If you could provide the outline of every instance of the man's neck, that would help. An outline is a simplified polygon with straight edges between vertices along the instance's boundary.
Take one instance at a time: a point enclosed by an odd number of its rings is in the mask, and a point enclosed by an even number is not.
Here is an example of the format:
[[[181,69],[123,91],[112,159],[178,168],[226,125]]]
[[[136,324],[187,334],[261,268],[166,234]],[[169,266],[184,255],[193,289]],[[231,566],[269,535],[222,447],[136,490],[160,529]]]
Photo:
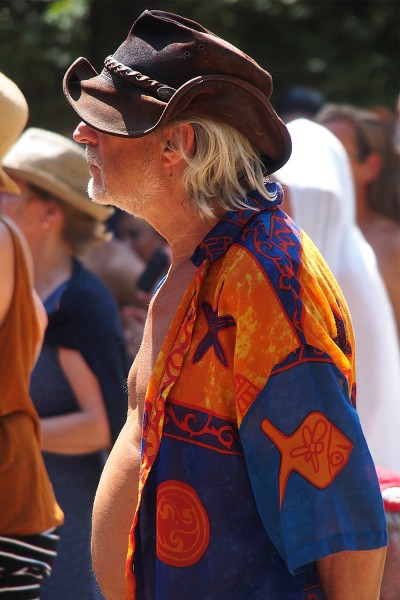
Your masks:
[[[143,216],[165,239],[171,248],[173,259],[173,265],[189,259],[197,246],[221,218],[226,210],[217,210],[215,218],[206,217],[202,217],[197,208],[193,206],[193,202],[186,198],[182,199],[172,193],[168,196],[162,196],[170,199],[168,203],[162,204],[158,204],[156,214],[153,213]]]
[[[185,222],[175,223],[171,232],[167,232],[163,235],[171,247],[173,260],[173,265],[189,259],[192,255],[198,245],[219,220],[217,218],[204,220],[197,217]]]

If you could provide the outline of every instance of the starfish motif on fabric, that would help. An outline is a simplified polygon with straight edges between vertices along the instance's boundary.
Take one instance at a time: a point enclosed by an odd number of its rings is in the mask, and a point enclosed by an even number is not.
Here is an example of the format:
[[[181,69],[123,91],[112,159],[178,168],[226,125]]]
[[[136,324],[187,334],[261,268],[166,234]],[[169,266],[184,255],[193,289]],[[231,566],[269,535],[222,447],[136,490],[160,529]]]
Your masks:
[[[214,310],[210,304],[206,301],[203,301],[202,307],[206,317],[208,325],[208,330],[206,334],[199,344],[194,355],[193,363],[199,362],[203,357],[210,347],[213,347],[217,357],[226,368],[228,364],[224,350],[217,334],[222,330],[236,325],[234,318],[230,315],[218,316],[218,307]]]

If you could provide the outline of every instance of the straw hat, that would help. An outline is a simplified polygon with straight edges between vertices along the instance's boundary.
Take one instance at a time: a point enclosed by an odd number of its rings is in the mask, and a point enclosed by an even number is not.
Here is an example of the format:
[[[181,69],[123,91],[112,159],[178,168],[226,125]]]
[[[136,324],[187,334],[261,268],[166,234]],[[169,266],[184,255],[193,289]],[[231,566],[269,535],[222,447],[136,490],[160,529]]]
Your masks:
[[[13,81],[0,72],[0,191],[15,194],[19,194],[20,190],[16,183],[6,174],[1,165],[3,157],[7,151],[18,138],[27,123],[29,110],[26,100],[21,91]]]
[[[84,151],[78,144],[59,134],[38,128],[28,128],[4,157],[3,165],[7,173],[41,189],[58,199],[91,216],[100,221],[105,221],[113,212],[112,208],[92,203],[87,194],[87,187],[89,179],[89,171]]]

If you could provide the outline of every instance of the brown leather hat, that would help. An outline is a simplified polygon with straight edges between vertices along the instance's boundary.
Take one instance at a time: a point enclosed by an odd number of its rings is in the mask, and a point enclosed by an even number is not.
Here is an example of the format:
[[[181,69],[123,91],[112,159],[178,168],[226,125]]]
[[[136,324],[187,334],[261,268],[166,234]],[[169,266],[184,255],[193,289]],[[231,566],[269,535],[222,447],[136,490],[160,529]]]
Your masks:
[[[291,152],[290,136],[284,124],[274,111],[268,99],[272,91],[272,77],[247,55],[193,21],[167,12],[154,10],[144,12],[133,25],[125,41],[112,56],[106,58],[104,68],[99,75],[85,58],[77,59],[66,73],[64,80],[64,93],[79,117],[95,129],[108,134],[125,137],[141,137],[152,132],[162,125],[180,116],[206,116],[223,122],[237,129],[260,151],[268,173],[274,172],[288,160]]]

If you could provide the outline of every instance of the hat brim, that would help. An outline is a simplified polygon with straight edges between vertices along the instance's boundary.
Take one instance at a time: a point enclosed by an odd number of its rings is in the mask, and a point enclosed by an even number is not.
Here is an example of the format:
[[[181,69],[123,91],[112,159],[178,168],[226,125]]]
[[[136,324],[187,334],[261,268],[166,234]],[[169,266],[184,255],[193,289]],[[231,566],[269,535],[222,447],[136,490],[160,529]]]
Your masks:
[[[166,103],[146,95],[144,91],[129,84],[121,81],[116,89],[112,78],[103,73],[99,75],[86,58],[78,58],[65,74],[63,86],[66,97],[79,117],[88,124],[99,131],[109,134],[124,137],[142,137],[156,128],[165,109]],[[146,110],[134,110],[144,102],[146,106]]]
[[[0,165],[0,192],[8,193],[14,195],[20,195],[21,190],[17,184],[4,170]]]
[[[178,89],[168,103],[146,94],[144,90],[124,81],[118,79],[116,85],[111,75],[104,71],[99,75],[86,58],[79,58],[71,65],[64,78],[63,88],[68,101],[79,117],[90,126],[103,133],[124,137],[141,137],[154,131],[163,124],[182,115],[188,116],[193,115],[213,118],[229,125],[241,132],[260,152],[267,174],[271,174],[286,163],[291,153],[291,140],[285,124],[280,120],[266,96],[251,84],[235,77],[224,75],[211,75],[199,76],[187,82]],[[246,100],[246,110],[241,112],[238,118],[238,106],[242,106],[244,96]]]
[[[59,180],[54,178],[47,172],[35,171],[28,169],[6,167],[7,171],[12,175],[21,179],[29,184],[33,185],[73,207],[77,210],[90,216],[98,221],[103,222],[107,220],[114,212],[113,207],[103,206],[90,201],[89,198],[82,198],[80,194],[75,193],[73,189],[65,185]]]

